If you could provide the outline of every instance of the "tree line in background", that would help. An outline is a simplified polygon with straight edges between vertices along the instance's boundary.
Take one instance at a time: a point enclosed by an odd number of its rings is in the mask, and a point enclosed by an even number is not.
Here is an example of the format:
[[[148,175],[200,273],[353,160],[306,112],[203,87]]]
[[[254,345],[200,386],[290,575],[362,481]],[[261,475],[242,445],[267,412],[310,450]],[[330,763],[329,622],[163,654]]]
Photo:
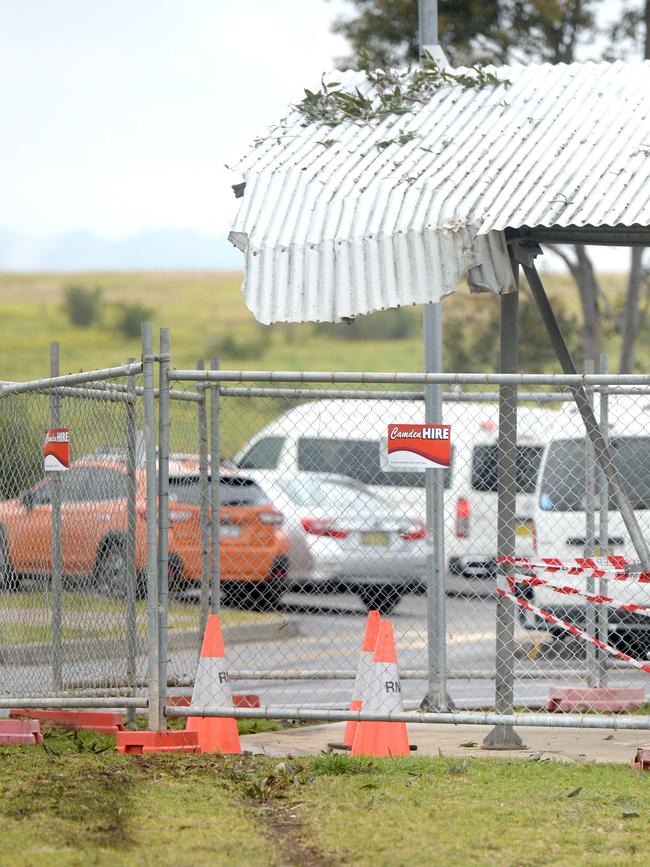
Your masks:
[[[90,287],[78,284],[72,284],[65,287],[63,291],[63,310],[72,324],[81,328],[86,328],[106,322],[106,306],[104,302],[104,290],[100,287]],[[109,314],[110,324],[126,338],[135,338],[140,336],[140,323],[151,319],[154,310],[138,302],[115,302],[109,305]]]
[[[569,63],[577,59],[650,59],[650,0],[622,1],[618,20],[608,24],[599,23],[605,12],[605,0],[499,0],[492,2],[477,0],[438,0],[439,41],[452,65],[493,63],[497,65],[532,62]],[[579,245],[547,245],[565,264],[578,290],[582,315],[583,359],[593,359],[598,371],[606,330],[619,329],[622,336],[619,368],[622,373],[634,372],[636,357],[636,346],[650,306],[650,266],[642,248],[631,248],[625,303],[621,311],[612,310],[604,293],[587,247]],[[350,15],[340,17],[334,24],[334,31],[346,36],[355,54],[339,62],[344,68],[354,64],[363,51],[371,65],[382,67],[417,63],[419,59],[418,22],[418,0],[347,0],[353,7]]]

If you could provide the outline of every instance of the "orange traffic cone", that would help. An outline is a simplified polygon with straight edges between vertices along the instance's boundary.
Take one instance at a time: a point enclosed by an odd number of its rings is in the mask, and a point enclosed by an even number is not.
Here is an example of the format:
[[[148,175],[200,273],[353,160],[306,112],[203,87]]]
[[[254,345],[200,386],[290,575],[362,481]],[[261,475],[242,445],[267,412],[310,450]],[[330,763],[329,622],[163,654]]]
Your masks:
[[[349,706],[349,710],[360,710],[363,705],[363,698],[372,664],[372,659],[376,644],[380,621],[380,612],[376,610],[370,610],[368,614],[364,636],[360,651],[360,655],[353,693],[353,697]],[[348,721],[346,726],[342,746],[351,748],[358,724],[356,721]]]
[[[226,664],[224,644],[219,616],[211,613],[208,617],[192,695],[192,705],[211,707],[232,707],[232,700],[229,677]],[[240,753],[241,749],[236,720],[231,717],[188,717],[186,731],[197,731],[200,752]]]
[[[400,683],[392,624],[387,619],[380,622],[376,646],[363,700],[363,711],[395,713],[403,710]],[[352,755],[393,756],[410,754],[410,750],[406,725],[402,722],[371,722],[363,721],[358,723],[351,751]]]

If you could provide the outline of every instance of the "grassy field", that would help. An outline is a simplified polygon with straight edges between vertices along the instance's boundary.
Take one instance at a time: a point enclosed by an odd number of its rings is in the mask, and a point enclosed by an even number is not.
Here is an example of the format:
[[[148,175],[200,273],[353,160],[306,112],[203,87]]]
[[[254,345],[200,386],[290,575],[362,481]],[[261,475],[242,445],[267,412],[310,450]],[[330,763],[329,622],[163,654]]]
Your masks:
[[[650,808],[650,793],[645,776],[622,766],[561,764],[553,761],[431,758],[369,760],[329,754],[313,759],[280,759],[262,756],[177,756],[121,757],[112,752],[110,737],[51,734],[44,748],[0,748],[0,832],[3,842],[2,864],[104,865],[157,864],[316,865],[399,865],[436,863],[454,865],[608,865],[648,863],[644,835]]]
[[[124,601],[81,593],[65,592],[62,597],[63,641],[72,641],[87,638],[124,636],[126,612]],[[46,591],[3,596],[0,606],[0,644],[4,646],[43,643],[52,641],[51,618],[51,595]],[[198,631],[200,613],[198,604],[180,602],[171,600],[169,606],[168,624],[170,630],[177,632]],[[224,627],[268,622],[275,615],[225,608],[221,611],[221,622]],[[139,600],[136,604],[137,632],[140,636],[146,635],[147,621],[147,603]]]
[[[129,357],[141,357],[139,339],[125,339],[116,328],[117,305],[126,302],[140,303],[151,309],[153,327],[171,326],[173,366],[192,369],[198,359],[218,355],[222,368],[232,369],[409,371],[422,369],[421,309],[412,307],[402,312],[406,336],[376,339],[332,339],[332,333],[313,324],[260,326],[242,301],[239,272],[117,272],[113,273],[0,275],[0,313],[3,323],[3,340],[0,346],[0,379],[32,379],[49,375],[49,342],[59,340],[63,373],[121,364]],[[470,371],[494,369],[497,362],[497,299],[493,296],[471,296],[464,290],[443,301],[447,370]],[[288,408],[275,401],[229,400],[223,403],[222,454],[227,458],[268,420]],[[95,422],[88,426],[84,406],[74,408],[68,400],[66,422],[75,431],[76,454],[85,454],[105,443],[118,442],[123,432],[123,416],[119,404],[93,410]],[[521,349],[523,371],[558,370],[536,314],[524,293],[522,304]],[[72,283],[103,288],[102,320],[86,329],[71,325],[62,307],[64,287]],[[579,363],[578,293],[569,277],[550,274],[544,281],[562,313]],[[197,452],[195,405],[174,403],[171,434],[173,450]],[[602,276],[602,284],[612,306],[620,310],[625,275]],[[620,342],[616,327],[606,332],[607,346],[615,366]],[[639,342],[639,361],[643,368],[650,362],[650,343],[643,335]],[[40,430],[49,411],[44,397],[38,408]],[[335,326],[335,333],[348,335],[346,323]]]
[[[49,341],[60,340],[62,370],[66,372],[121,363],[129,356],[140,356],[139,340],[125,340],[114,327],[114,304],[122,302],[139,302],[153,309],[153,327],[171,326],[173,361],[177,368],[193,366],[198,357],[210,357],[228,337],[231,351],[221,352],[221,367],[242,369],[381,370],[421,370],[422,350],[418,324],[409,338],[389,340],[333,341],[325,334],[317,334],[311,324],[267,327],[258,325],[246,307],[240,289],[240,272],[118,272],[77,274],[0,274],[0,312],[3,322],[3,341],[0,347],[0,379],[25,379],[49,374]],[[71,326],[62,309],[63,288],[71,282],[104,288],[104,317],[100,324],[86,329]],[[448,322],[462,323],[496,303],[493,297],[467,295],[464,291],[444,300],[443,315]],[[550,294],[561,300],[570,315],[578,311],[577,292],[571,280],[561,274],[545,277]],[[624,289],[624,275],[603,276],[604,289],[614,304]],[[419,323],[420,311],[414,307],[407,312]],[[615,335],[609,339],[613,353],[618,348]]]

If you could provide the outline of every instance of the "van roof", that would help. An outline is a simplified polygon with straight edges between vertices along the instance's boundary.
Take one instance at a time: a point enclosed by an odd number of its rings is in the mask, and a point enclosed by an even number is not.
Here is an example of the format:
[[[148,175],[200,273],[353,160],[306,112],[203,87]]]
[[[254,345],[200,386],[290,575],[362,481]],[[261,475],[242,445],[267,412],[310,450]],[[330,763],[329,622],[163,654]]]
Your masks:
[[[636,395],[610,395],[608,401],[609,429],[610,436],[646,436],[650,434],[650,395],[647,390]],[[566,404],[557,415],[553,428],[552,439],[556,440],[567,439],[582,439],[585,435],[585,428],[580,414],[574,402]],[[599,411],[600,400],[597,393],[594,397],[594,410],[597,420],[599,417]]]
[[[384,433],[389,423],[424,423],[424,402],[420,400],[405,401],[370,399],[366,400],[338,399],[325,399],[300,404],[267,425],[256,437],[285,435],[298,432],[307,433],[312,437],[339,438],[344,434],[363,439],[374,438]],[[443,421],[452,425],[452,435],[455,440],[470,438],[474,441],[490,442],[495,441],[498,433],[498,403],[473,403],[445,401],[443,405]],[[557,411],[551,409],[520,407],[518,411],[519,440],[543,443],[548,440]]]

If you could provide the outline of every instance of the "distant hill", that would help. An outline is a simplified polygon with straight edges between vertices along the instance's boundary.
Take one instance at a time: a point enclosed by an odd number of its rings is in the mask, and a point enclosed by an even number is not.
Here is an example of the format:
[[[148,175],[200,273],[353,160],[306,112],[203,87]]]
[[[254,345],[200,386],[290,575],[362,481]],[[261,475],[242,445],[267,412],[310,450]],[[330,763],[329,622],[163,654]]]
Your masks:
[[[243,265],[242,254],[223,237],[213,237],[191,230],[148,230],[116,241],[83,231],[72,232],[53,237],[39,238],[20,235],[0,228],[0,271],[75,271],[149,269],[239,269]]]

